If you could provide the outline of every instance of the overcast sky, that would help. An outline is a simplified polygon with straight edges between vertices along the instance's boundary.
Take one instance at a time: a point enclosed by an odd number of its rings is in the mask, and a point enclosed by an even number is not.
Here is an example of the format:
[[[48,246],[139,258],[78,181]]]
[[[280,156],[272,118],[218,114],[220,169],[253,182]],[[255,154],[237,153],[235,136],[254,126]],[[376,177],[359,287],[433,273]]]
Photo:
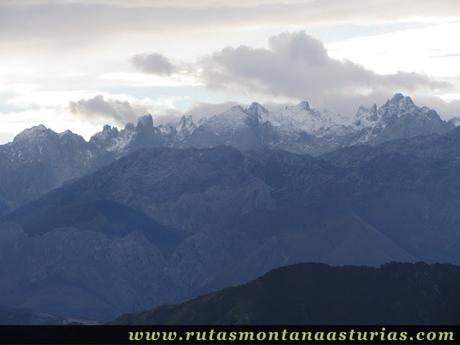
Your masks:
[[[185,112],[198,116],[222,109],[235,102],[296,102],[307,99],[314,107],[348,115],[352,115],[360,104],[381,103],[394,92],[402,92],[413,97],[419,104],[435,107],[446,119],[460,114],[460,1],[456,0],[252,0],[215,1],[209,0],[90,0],[13,0],[2,0],[0,7],[0,143],[23,129],[41,123],[57,131],[69,129],[88,137],[106,123],[121,126],[148,111],[156,118],[176,116]]]

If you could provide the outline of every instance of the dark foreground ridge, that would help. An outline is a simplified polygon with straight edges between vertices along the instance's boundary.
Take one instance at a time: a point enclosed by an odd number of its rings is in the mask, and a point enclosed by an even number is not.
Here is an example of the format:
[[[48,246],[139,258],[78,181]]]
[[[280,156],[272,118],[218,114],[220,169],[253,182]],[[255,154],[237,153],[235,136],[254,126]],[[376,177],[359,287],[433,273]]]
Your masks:
[[[127,314],[115,320],[113,324],[283,324],[454,324],[460,324],[460,267],[451,265],[418,263],[414,264],[390,263],[377,268],[358,266],[349,266],[335,267],[322,264],[298,264],[273,270],[260,278],[241,286],[229,288],[194,299],[182,304],[161,306],[151,310],[136,314]]]

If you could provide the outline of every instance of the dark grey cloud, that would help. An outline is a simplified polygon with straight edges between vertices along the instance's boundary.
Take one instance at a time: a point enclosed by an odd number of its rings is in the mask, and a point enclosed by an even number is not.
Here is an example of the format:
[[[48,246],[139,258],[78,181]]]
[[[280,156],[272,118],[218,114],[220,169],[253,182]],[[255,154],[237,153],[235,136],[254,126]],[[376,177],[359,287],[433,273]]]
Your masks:
[[[167,58],[161,54],[157,53],[151,54],[143,54],[135,55],[131,60],[132,64],[137,68],[146,73],[162,75],[169,75],[176,71],[176,66]]]
[[[141,115],[147,112],[146,108],[142,106],[132,105],[130,102],[113,99],[105,99],[103,95],[98,95],[89,99],[83,99],[76,101],[69,102],[69,109],[72,113],[90,118],[93,117],[98,117],[113,120],[120,124],[125,124],[123,123],[134,121]]]
[[[211,89],[223,89],[240,93],[244,91],[249,94],[282,97],[299,100],[307,99],[320,106],[340,104],[342,110],[344,105],[344,97],[349,102],[354,99],[379,99],[396,91],[411,93],[422,91],[432,91],[449,89],[450,84],[440,81],[433,80],[425,75],[414,73],[400,72],[393,74],[380,75],[351,61],[332,59],[321,42],[307,35],[303,32],[296,33],[285,33],[269,38],[269,48],[254,48],[246,46],[240,46],[236,48],[228,47],[202,60],[201,65],[203,72],[201,77],[206,85]]]

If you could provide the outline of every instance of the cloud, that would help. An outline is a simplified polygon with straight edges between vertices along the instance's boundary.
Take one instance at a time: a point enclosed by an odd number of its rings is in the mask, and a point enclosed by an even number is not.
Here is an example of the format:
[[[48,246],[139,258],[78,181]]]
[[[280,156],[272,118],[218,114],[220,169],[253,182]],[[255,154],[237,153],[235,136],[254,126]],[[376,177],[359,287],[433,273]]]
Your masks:
[[[331,58],[321,42],[307,35],[303,32],[285,33],[270,37],[268,48],[254,48],[246,46],[232,47],[227,47],[205,58],[200,62],[202,71],[201,79],[212,90],[220,89],[239,93],[244,92],[259,97],[283,97],[294,100],[310,100],[319,107],[327,106],[333,110],[344,110],[344,103],[357,99],[370,99],[377,100],[387,96],[397,91],[409,93],[444,90],[450,88],[450,83],[434,80],[424,74],[401,72],[390,74],[378,74],[348,60],[339,60]]]
[[[77,38],[88,41],[100,38],[117,37],[118,33],[125,34],[129,32],[146,33],[188,32],[194,30],[224,28],[253,25],[260,26],[303,25],[341,23],[367,23],[375,21],[422,20],[428,17],[440,17],[451,18],[460,16],[460,2],[456,0],[373,0],[357,0],[353,1],[333,0],[325,1],[315,0],[292,0],[248,1],[238,0],[230,2],[217,2],[213,0],[191,1],[176,0],[170,1],[156,1],[134,0],[129,1],[89,0],[56,1],[38,0],[21,0],[9,1],[0,1],[0,43],[4,40],[17,43],[21,41],[34,42],[38,39],[69,42],[74,43]]]
[[[102,95],[97,95],[91,98],[83,99],[76,101],[72,101],[68,103],[68,109],[72,115],[81,117],[94,123],[111,123],[123,126],[128,122],[136,122],[141,115],[149,113],[153,114],[155,123],[163,123],[172,118],[177,118],[183,114],[175,106],[175,102],[181,99],[172,97],[144,98],[140,99],[130,98],[126,99],[127,96],[123,96],[123,100],[118,99]]]
[[[147,109],[141,105],[133,105],[127,101],[122,101],[114,99],[105,99],[103,95],[98,95],[89,99],[83,99],[69,102],[69,109],[71,113],[85,116],[86,117],[100,117],[113,120],[120,124],[124,124],[127,122],[134,121],[141,115],[147,112]]]
[[[460,117],[460,99],[455,99],[447,101],[439,97],[433,96],[426,96],[422,95],[413,97],[414,101],[418,104],[425,105],[430,107],[435,110],[440,114],[442,118],[446,119],[450,119],[456,117]]]
[[[220,113],[240,103],[234,102],[212,103],[202,102],[193,105],[185,114],[190,115],[195,119],[199,119],[209,117]]]
[[[170,75],[175,72],[176,68],[170,61],[169,59],[162,55],[157,53],[151,54],[139,54],[134,56],[131,60],[132,64],[137,68],[146,73],[161,75]]]
[[[0,132],[0,145],[1,145],[5,144],[9,142],[14,138],[14,134],[10,133],[8,133]]]

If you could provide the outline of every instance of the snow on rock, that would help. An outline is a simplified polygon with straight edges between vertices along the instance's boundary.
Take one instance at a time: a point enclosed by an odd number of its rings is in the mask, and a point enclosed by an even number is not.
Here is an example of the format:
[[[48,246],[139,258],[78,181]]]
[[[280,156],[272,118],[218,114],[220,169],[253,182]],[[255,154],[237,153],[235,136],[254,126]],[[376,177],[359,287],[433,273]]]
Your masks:
[[[348,124],[350,120],[346,117],[339,114],[334,114],[328,111],[321,112],[318,110],[310,107],[310,105],[306,100],[296,105],[286,105],[275,107],[267,114],[265,115],[264,119],[270,122],[274,127],[279,129],[283,133],[288,134],[292,132],[303,132],[321,137],[327,134],[343,132],[344,125]]]

